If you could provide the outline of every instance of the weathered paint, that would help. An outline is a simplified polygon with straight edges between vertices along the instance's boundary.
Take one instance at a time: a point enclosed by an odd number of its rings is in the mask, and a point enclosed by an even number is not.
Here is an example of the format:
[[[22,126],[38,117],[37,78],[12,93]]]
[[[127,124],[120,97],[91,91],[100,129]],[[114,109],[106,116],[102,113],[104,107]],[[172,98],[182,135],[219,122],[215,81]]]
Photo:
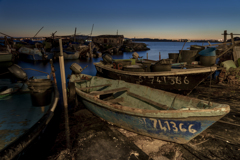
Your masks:
[[[19,137],[27,130],[33,126],[46,112],[49,108],[50,105],[46,106],[46,108],[45,112],[41,112],[41,107],[36,107],[32,106],[31,98],[29,93],[24,93],[26,94],[20,94],[10,95],[9,94],[8,99],[0,100],[0,111],[1,109],[0,115],[1,119],[0,120],[0,133],[6,133],[4,134],[0,134],[0,142],[4,144],[4,146],[6,146],[11,142]],[[14,132],[17,130],[19,132]],[[2,149],[1,147],[0,150]]]
[[[76,91],[78,95],[88,109],[98,116],[120,127],[142,134],[152,137],[180,143],[186,143],[229,112],[230,108],[227,104],[210,103],[210,105],[205,101],[160,90],[141,85],[129,83],[119,80],[114,80],[93,76],[89,76],[82,74],[80,75],[71,75],[69,82],[77,81],[83,77],[88,77],[89,81],[76,82]],[[129,91],[160,104],[168,106],[176,110],[164,110],[158,109],[152,105],[148,104],[141,100],[130,96],[125,92],[113,94],[115,98],[120,97],[124,98],[124,102],[121,105],[102,100],[87,93],[95,90],[99,90],[105,91],[122,87],[126,87]],[[112,84],[106,88],[98,87],[94,89],[94,87],[86,91],[86,93],[78,89],[78,87],[84,87],[97,86],[101,84]]]
[[[192,119],[171,119],[151,118],[136,116],[134,116],[127,114],[112,111],[85,100],[83,100],[84,105],[92,112],[99,117],[103,118],[105,120],[114,124],[115,125],[140,134],[164,140],[171,141],[179,143],[186,143],[193,138],[199,134],[214,123],[215,121],[223,116],[219,116],[214,119],[208,118],[201,118],[197,120]]]
[[[197,85],[213,71],[216,70],[216,67],[209,67],[189,69],[172,69],[172,71],[158,72],[132,72],[120,70],[115,69],[111,68],[111,65],[104,65],[100,62],[98,63],[94,63],[95,66],[98,73],[104,77],[109,78],[123,80],[127,82],[140,84],[152,87],[153,88],[161,89],[166,90],[191,90]]]
[[[1,109],[0,116],[0,159],[7,160],[13,159],[16,156],[23,151],[23,149],[29,145],[32,141],[34,139],[40,134],[51,119],[52,118],[51,114],[53,113],[56,106],[59,98],[59,94],[56,86],[54,86],[54,91],[52,97],[52,101],[50,105],[44,106],[45,110],[43,112],[42,107],[37,107],[33,106],[31,101],[30,92],[25,92],[23,93],[19,92],[3,97],[0,101],[0,111]],[[23,85],[18,83],[16,84],[12,84],[17,86],[22,86],[22,90],[22,92],[26,90],[27,85]]]

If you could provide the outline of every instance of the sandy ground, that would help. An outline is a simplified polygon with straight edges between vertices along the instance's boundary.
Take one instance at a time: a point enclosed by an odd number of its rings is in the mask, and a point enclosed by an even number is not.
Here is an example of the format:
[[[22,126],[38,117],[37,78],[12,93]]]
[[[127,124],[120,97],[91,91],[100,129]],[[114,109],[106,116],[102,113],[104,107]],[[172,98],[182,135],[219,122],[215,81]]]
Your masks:
[[[69,117],[71,137],[71,153],[67,152],[65,143],[64,118],[61,118],[60,126],[58,134],[53,146],[51,148],[48,158],[49,160],[53,159],[60,160],[64,159],[91,160],[110,160],[114,159],[119,160],[129,160],[127,159],[146,160],[150,159],[159,160],[172,160],[207,159],[220,159],[224,160],[231,159],[240,159],[240,90],[238,86],[220,85],[213,84],[210,89],[209,84],[205,83],[194,90],[189,96],[201,99],[208,100],[215,102],[229,104],[231,108],[231,112],[188,143],[184,145],[160,140],[144,136],[119,128],[99,119],[87,110],[83,108],[82,104],[69,110]]]

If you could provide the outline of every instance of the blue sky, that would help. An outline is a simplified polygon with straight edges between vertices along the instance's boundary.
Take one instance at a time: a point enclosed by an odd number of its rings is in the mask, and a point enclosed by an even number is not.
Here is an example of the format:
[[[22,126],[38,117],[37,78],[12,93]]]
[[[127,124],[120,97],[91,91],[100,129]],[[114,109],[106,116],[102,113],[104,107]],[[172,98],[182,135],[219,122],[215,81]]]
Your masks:
[[[11,36],[34,36],[39,29],[44,26],[38,36],[50,36],[51,33],[57,31],[57,35],[66,35],[73,34],[76,26],[77,28],[77,33],[84,34],[90,34],[92,26],[94,23],[93,36],[104,34],[116,34],[118,29],[118,33],[128,38],[156,38],[177,39],[181,38],[194,39],[221,39],[224,37],[221,35],[225,29],[230,33],[240,34],[240,0],[202,0],[200,1],[194,0],[118,0],[45,0],[0,0],[0,31]]]

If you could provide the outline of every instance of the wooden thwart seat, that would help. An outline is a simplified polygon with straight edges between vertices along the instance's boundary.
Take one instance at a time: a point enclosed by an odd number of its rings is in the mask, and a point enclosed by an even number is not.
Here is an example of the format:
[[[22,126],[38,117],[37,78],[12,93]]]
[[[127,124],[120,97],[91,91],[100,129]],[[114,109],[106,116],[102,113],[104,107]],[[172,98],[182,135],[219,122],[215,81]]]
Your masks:
[[[104,84],[106,85],[101,85],[88,87],[78,88],[80,90],[90,89],[93,88],[102,87],[111,86],[111,84]]]
[[[122,97],[118,98],[107,100],[107,102],[113,103],[117,103],[122,102],[125,100],[123,99],[125,98]]]
[[[127,94],[133,97],[135,97],[139,99],[155,106],[161,109],[168,110],[176,110],[174,108],[170,108],[169,106],[161,104],[157,102],[155,102],[151,100],[144,97],[138,95],[134,93],[128,91]]]
[[[123,91],[127,91],[129,89],[125,87],[121,87],[123,88],[118,88],[110,90],[100,91],[94,91],[90,93],[90,95],[96,96],[108,94],[119,92]]]

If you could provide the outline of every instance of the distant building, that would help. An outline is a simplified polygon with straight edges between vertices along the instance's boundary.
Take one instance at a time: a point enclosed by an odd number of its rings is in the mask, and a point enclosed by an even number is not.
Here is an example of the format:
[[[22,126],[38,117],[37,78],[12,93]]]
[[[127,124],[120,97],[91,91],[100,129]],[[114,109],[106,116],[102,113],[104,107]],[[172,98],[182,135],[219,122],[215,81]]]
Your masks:
[[[124,36],[122,35],[99,35],[101,36],[92,37],[92,41],[95,43],[106,44],[121,45],[123,44],[123,42]]]

